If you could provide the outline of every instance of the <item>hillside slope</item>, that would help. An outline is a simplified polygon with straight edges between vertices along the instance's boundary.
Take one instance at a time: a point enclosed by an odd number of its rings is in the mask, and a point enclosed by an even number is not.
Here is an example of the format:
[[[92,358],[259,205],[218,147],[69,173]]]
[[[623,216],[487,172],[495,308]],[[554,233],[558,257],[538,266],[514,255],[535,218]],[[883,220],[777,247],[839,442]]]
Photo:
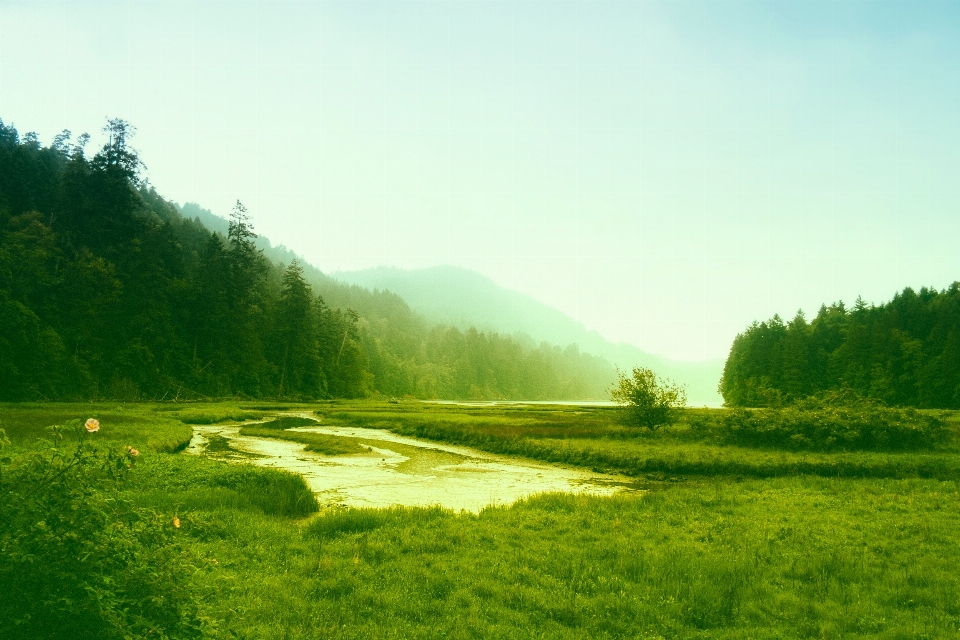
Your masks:
[[[508,336],[429,324],[396,294],[339,283],[296,261],[293,253],[256,236],[247,209],[237,201],[228,224],[196,205],[180,207],[168,201],[140,178],[141,160],[128,142],[134,129],[122,119],[109,121],[109,143],[90,157],[63,134],[48,147],[0,122],[0,400],[178,400],[231,397],[305,399],[376,396],[474,400],[495,399],[553,400],[600,399],[616,376],[609,362],[574,349],[524,344]]]
[[[272,262],[286,264],[298,258],[304,267],[304,276],[333,308],[352,308],[368,320],[409,327],[414,325],[423,333],[431,325],[445,325],[465,331],[474,328],[480,331],[510,335],[531,347],[543,343],[564,347],[575,344],[583,353],[601,357],[620,369],[628,370],[636,366],[646,367],[685,386],[689,405],[719,406],[722,401],[718,388],[724,364],[722,359],[697,362],[680,362],[649,353],[629,344],[610,342],[575,319],[529,296],[503,287],[482,274],[458,267],[442,266],[416,270],[406,270],[383,266],[360,271],[325,274],[282,245],[273,246],[268,238],[261,236],[256,239],[257,245]],[[196,220],[212,231],[225,234],[229,222],[194,203],[187,203],[181,209],[182,216]]]
[[[281,244],[275,247],[267,237],[259,236],[254,241],[266,258],[279,265],[288,265],[296,260],[301,264],[303,277],[330,308],[356,311],[362,326],[361,334],[377,390],[388,395],[413,395],[424,398],[519,399],[556,400],[562,399],[607,400],[607,389],[615,379],[615,370],[609,360],[569,345],[577,341],[553,339],[576,332],[575,321],[542,304],[543,314],[552,315],[560,330],[534,340],[529,333],[499,328],[486,321],[480,309],[468,307],[459,315],[428,313],[412,308],[406,299],[386,287],[371,287],[330,277]],[[229,222],[195,203],[188,203],[178,208],[182,216],[220,235],[227,233]],[[503,290],[479,274],[460,270],[476,282],[489,281],[490,297]],[[516,293],[518,309],[529,298]],[[441,297],[450,289],[436,282]],[[523,320],[522,311],[514,319],[514,324]]]
[[[686,386],[690,405],[719,405],[722,401],[718,388],[724,362],[720,359],[698,362],[679,362],[646,352],[632,345],[611,343],[596,332],[587,330],[583,324],[558,310],[521,293],[501,287],[488,277],[470,270],[449,266],[414,270],[380,267],[360,271],[331,273],[331,278],[367,289],[389,291],[398,295],[429,322],[447,324],[464,329],[470,327],[512,335],[522,334],[535,343],[544,342],[564,346],[575,344],[584,352],[602,357],[622,369],[643,366]]]

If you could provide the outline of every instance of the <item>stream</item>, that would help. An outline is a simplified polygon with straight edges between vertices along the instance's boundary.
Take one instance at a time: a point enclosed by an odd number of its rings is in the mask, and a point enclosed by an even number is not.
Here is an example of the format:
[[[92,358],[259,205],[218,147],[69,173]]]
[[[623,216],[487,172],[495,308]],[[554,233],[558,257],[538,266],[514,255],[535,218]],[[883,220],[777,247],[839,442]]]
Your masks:
[[[643,491],[634,479],[488,453],[461,446],[450,445],[401,436],[385,430],[323,425],[293,428],[289,431],[311,432],[352,439],[367,450],[362,453],[332,456],[305,451],[305,445],[284,440],[239,435],[240,425],[196,426],[187,454],[201,455],[230,462],[247,463],[283,469],[303,476],[321,504],[353,507],[440,506],[457,511],[477,512],[490,505],[506,505],[538,493],[561,492],[606,496],[625,491]]]

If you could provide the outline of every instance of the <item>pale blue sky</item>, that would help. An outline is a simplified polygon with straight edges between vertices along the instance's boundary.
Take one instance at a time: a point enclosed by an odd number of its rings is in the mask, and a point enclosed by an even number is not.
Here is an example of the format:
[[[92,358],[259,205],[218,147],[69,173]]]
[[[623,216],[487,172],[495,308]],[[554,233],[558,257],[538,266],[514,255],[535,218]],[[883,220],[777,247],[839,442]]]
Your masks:
[[[610,338],[677,359],[725,357],[733,337],[753,320],[805,310],[810,318],[823,301],[885,301],[904,286],[945,288],[960,272],[960,2],[757,1],[423,2],[54,2],[1,0],[0,5],[0,118],[49,142],[60,129],[97,134],[107,117],[124,117],[137,127],[136,145],[159,192],[179,202],[196,201],[224,216],[238,197],[249,207],[258,230],[328,271],[387,265],[411,268],[448,264],[471,268],[561,309]]]

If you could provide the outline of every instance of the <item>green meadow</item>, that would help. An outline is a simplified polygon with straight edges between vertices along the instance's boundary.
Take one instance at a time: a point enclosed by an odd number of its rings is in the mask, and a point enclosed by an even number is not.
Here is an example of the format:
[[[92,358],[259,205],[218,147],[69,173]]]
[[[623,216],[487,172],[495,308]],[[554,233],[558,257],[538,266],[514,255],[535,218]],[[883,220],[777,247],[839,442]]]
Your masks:
[[[178,553],[179,606],[190,613],[191,625],[152,626],[143,636],[234,638],[947,638],[960,636],[960,459],[956,414],[942,414],[955,436],[933,448],[902,453],[878,451],[787,451],[720,444],[695,427],[706,410],[687,410],[671,425],[656,433],[623,426],[613,408],[536,405],[457,406],[409,402],[342,401],[311,404],[0,404],[0,424],[10,441],[0,453],[5,474],[51,438],[47,426],[95,417],[102,429],[85,437],[106,451],[136,447],[140,454],[120,485],[119,498],[152,515]],[[251,435],[290,438],[329,454],[349,453],[327,436],[314,442],[272,418],[285,409],[313,413],[322,424],[392,429],[396,433],[475,447],[487,451],[631,475],[647,485],[650,491],[607,498],[550,494],[468,515],[435,508],[347,509],[319,506],[301,478],[281,471],[181,454],[195,425],[264,420],[243,429]],[[0,637],[58,637],[28,621],[16,626],[0,620]],[[124,637],[102,620],[59,637]],[[5,575],[0,590],[17,588]]]

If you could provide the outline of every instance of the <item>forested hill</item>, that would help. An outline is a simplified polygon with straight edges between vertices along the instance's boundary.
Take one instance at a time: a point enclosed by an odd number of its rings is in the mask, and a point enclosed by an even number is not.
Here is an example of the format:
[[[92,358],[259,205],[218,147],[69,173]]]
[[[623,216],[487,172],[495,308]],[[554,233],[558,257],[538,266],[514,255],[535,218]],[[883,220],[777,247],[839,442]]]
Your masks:
[[[473,326],[486,330],[514,336],[518,340],[564,345],[575,344],[584,352],[601,357],[625,371],[638,366],[650,368],[686,387],[689,404],[720,404],[718,388],[723,366],[723,359],[697,362],[680,362],[646,352],[632,345],[611,343],[595,331],[590,331],[580,322],[558,310],[521,293],[504,288],[486,276],[466,269],[448,266],[411,270],[383,267],[350,272],[334,272],[332,278],[371,289],[386,290],[398,294],[415,311],[423,315],[429,322],[446,324],[464,329]]]
[[[88,136],[80,136],[74,144],[66,130],[44,148],[33,133],[22,136],[0,121],[0,400],[87,398],[155,399],[218,397],[359,397],[374,393],[435,398],[601,399],[613,377],[612,367],[601,359],[545,345],[533,348],[495,334],[429,325],[395,295],[341,285],[294,261],[287,265],[271,262],[258,245],[249,214],[238,202],[224,235],[211,232],[139,179],[140,161],[128,142],[132,128],[116,119],[107,128],[111,141],[91,158],[84,151]],[[322,298],[313,287],[326,283]]]
[[[860,298],[850,311],[841,303],[822,307],[814,320],[808,323],[802,312],[786,324],[777,316],[767,322],[753,324],[735,340],[725,366],[721,388],[726,403],[733,406],[764,406],[811,395],[819,391],[850,387],[862,395],[880,399],[891,405],[937,408],[960,408],[960,281],[941,291],[924,288],[917,292],[909,287],[886,304],[868,307]]]

